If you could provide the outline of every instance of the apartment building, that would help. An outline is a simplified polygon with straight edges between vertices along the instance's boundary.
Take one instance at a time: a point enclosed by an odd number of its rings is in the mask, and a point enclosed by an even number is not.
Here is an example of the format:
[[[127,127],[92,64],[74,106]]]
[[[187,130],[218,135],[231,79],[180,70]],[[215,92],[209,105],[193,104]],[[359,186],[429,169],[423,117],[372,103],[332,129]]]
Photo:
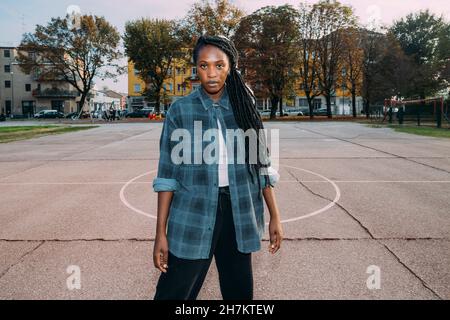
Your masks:
[[[171,102],[189,94],[199,86],[200,82],[197,76],[196,67],[188,67],[175,63],[173,67],[169,68],[166,79],[164,82],[161,92],[161,110],[165,110]],[[154,106],[154,101],[148,101],[144,96],[146,85],[144,81],[139,77],[138,72],[135,68],[133,62],[129,61],[128,64],[128,94],[129,106],[132,110],[139,109],[146,106]]]
[[[175,63],[173,67],[169,69],[161,91],[161,110],[167,109],[168,105],[179,98],[188,94],[201,85],[197,75],[196,67],[186,67]],[[146,100],[144,93],[146,86],[145,82],[139,77],[138,72],[134,67],[133,63],[129,60],[128,65],[128,99],[131,110],[138,109],[147,106],[153,105],[153,103]],[[350,84],[346,81],[339,81],[336,85],[333,96],[331,98],[331,113],[338,115],[348,115],[352,114],[352,96],[350,90]],[[294,90],[290,96],[283,99],[283,107],[285,110],[294,109],[305,109],[309,107],[304,89],[301,84],[300,78],[294,84]],[[260,111],[269,110],[271,107],[271,101],[269,97],[261,97],[257,96],[256,106]],[[322,94],[313,99],[313,109],[320,109],[326,107],[326,98]],[[363,100],[359,91],[357,92],[356,101],[356,110],[359,115],[363,109]],[[346,71],[345,66],[341,66],[341,74],[344,79]],[[318,83],[315,89],[319,90]]]
[[[103,111],[108,110],[112,108],[116,110],[126,110],[126,96],[125,96],[112,90],[98,90],[94,88],[90,91],[91,97],[89,103],[89,108],[91,112],[98,111]]]
[[[34,113],[44,110],[49,109],[57,110],[64,113],[76,112],[80,98],[80,94],[69,84],[61,79],[46,80],[41,78],[38,73],[28,75],[22,72],[16,58],[18,54],[17,48],[13,47],[0,47],[0,112],[11,118],[33,117]]]

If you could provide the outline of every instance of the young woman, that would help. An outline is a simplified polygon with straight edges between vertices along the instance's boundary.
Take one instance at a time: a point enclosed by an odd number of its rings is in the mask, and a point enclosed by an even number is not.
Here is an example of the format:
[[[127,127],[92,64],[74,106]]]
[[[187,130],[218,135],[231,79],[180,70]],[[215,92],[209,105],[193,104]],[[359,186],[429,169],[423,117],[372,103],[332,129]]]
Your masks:
[[[265,227],[263,195],[270,213],[269,233],[270,237],[269,252],[275,254],[280,248],[282,240],[282,228],[273,188],[279,177],[278,173],[270,167],[270,160],[264,134],[258,131],[264,127],[255,105],[256,99],[244,82],[237,68],[238,53],[234,45],[229,39],[219,36],[200,36],[194,49],[193,58],[201,84],[197,90],[173,103],[167,112],[160,140],[160,156],[157,176],[153,182],[154,191],[158,192],[157,225],[153,257],[155,267],[162,272],[156,288],[155,300],[195,300],[202,286],[213,256],[217,265],[221,292],[223,299],[253,300],[253,279],[251,253],[260,250]],[[232,143],[229,132],[233,132],[238,140],[243,137],[242,132],[254,133],[256,140],[244,139],[244,143]],[[205,152],[213,141],[219,152]],[[209,137],[208,132],[211,128],[218,133],[213,138]],[[206,154],[211,154],[215,161],[211,162]],[[180,144],[182,157],[180,162]]]

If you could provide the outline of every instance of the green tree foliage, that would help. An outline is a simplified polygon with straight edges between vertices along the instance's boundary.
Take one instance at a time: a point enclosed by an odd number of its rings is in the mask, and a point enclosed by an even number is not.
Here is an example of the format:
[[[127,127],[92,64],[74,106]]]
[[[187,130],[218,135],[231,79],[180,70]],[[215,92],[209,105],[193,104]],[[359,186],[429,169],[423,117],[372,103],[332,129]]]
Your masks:
[[[396,22],[389,30],[389,31],[399,42],[405,54],[413,59],[415,74],[413,83],[414,87],[413,89],[420,98],[424,98],[435,93],[448,85],[448,73],[444,72],[448,69],[450,58],[450,25],[444,21],[443,17],[438,17],[427,10],[412,14],[410,14]]]
[[[22,70],[26,73],[35,75],[40,81],[64,81],[72,85],[81,95],[78,107],[80,111],[88,97],[95,77],[102,78],[114,78],[123,73],[124,69],[115,62],[123,56],[118,49],[120,39],[120,35],[116,28],[102,17],[88,15],[84,15],[76,18],[68,16],[64,18],[52,18],[47,26],[37,25],[34,33],[25,33],[19,47],[19,55],[18,60]]]
[[[278,6],[280,7],[270,6],[264,7],[245,17],[241,21],[233,39],[236,46],[240,53],[240,69],[244,72],[246,81],[253,87],[256,94],[263,97],[269,97],[272,103],[271,118],[274,118],[278,104],[280,105],[280,114],[282,114],[282,100],[286,93],[291,91],[296,77],[294,70],[294,65],[298,55],[298,43],[299,35],[297,21],[298,12],[290,5]]]
[[[151,19],[141,18],[143,19],[127,22],[125,28],[125,33],[123,37],[125,47],[125,51],[130,60],[134,63],[135,68],[138,72],[140,78],[145,82],[146,86],[145,94],[149,100],[154,102],[156,112],[160,112],[161,91],[163,87],[164,81],[168,76],[169,69],[173,66],[174,61],[185,57],[183,50],[183,43],[179,36],[177,23],[172,20]]]

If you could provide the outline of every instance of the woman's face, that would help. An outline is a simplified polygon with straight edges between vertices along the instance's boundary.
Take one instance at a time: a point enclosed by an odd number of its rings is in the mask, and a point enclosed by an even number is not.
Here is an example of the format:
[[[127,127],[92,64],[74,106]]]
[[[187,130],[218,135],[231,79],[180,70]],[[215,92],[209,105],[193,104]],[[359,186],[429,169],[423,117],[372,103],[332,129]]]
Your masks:
[[[221,91],[225,83],[227,77],[230,70],[229,60],[227,55],[220,49],[215,46],[211,45],[207,45],[200,50],[197,63],[197,73],[200,79],[201,83],[203,87],[208,93],[212,95],[216,94]]]

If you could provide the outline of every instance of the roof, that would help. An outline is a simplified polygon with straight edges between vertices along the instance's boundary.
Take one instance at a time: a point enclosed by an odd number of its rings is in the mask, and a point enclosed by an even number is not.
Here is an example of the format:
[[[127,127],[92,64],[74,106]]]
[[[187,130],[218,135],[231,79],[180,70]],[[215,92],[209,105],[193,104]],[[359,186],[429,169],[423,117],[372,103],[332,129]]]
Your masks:
[[[103,91],[100,92],[104,93],[107,96],[111,98],[115,98],[120,99],[124,97],[124,96],[119,93],[116,92],[112,90],[107,90]]]

